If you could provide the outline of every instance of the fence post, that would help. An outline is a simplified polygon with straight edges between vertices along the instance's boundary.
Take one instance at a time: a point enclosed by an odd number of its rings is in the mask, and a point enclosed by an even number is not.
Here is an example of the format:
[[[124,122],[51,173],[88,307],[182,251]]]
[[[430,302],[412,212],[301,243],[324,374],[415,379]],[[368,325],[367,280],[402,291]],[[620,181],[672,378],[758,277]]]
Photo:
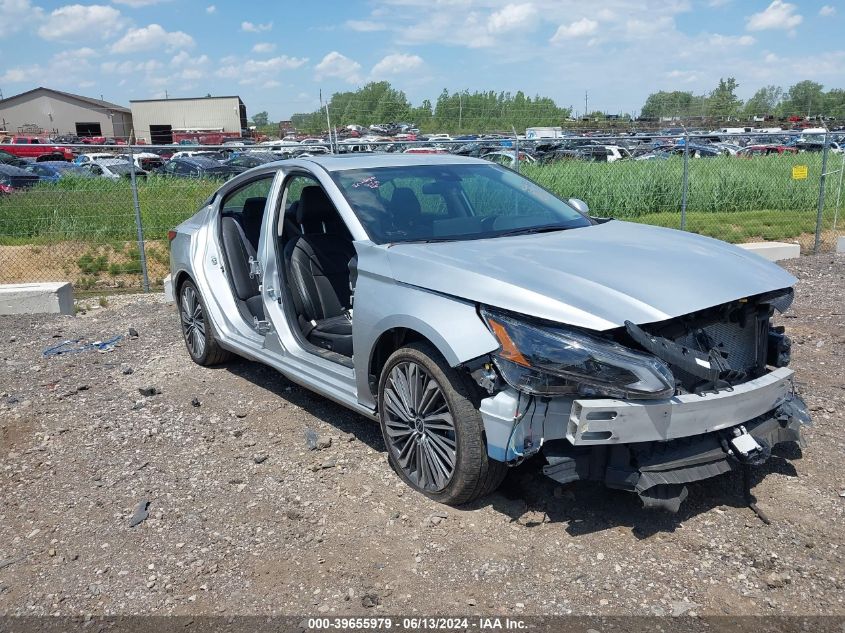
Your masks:
[[[813,251],[816,255],[820,250],[825,196],[825,182],[829,149],[829,132],[825,132],[821,172],[819,182],[819,191],[817,213],[815,234],[814,247]]]
[[[681,209],[680,230],[686,230],[686,214],[688,198],[688,176],[689,154],[689,134],[685,132],[684,139],[683,168],[682,191]]]
[[[150,287],[145,250],[144,238],[142,221],[137,184],[137,180],[135,172],[134,153],[134,147],[131,143],[129,146],[130,162],[131,166],[130,171],[130,180],[132,192],[138,243],[140,266],[141,266],[143,290],[146,294],[150,292]]]
[[[836,200],[834,210],[834,214],[832,226],[832,232],[835,240],[836,237],[837,225],[840,208],[841,197],[843,182],[843,175],[845,175],[845,151],[842,154],[842,162],[839,171],[839,179]]]
[[[519,154],[520,152],[518,135],[514,129],[514,140],[515,162],[515,170],[518,174],[520,171],[520,161]]]

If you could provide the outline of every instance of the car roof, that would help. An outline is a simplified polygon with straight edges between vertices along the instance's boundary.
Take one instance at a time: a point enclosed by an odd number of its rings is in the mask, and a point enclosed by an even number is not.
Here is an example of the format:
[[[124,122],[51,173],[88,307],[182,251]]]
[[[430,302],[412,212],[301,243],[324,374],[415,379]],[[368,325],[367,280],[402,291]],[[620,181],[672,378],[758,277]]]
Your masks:
[[[489,165],[490,163],[481,159],[445,154],[380,154],[376,153],[364,154],[353,154],[311,156],[297,159],[292,159],[319,165],[328,172],[385,167],[402,167],[420,165],[453,165],[468,164]]]
[[[209,167],[220,166],[219,162],[207,156],[202,155],[200,156],[181,156],[172,160],[179,161],[202,167]]]
[[[50,167],[57,169],[83,169],[80,166],[70,162],[62,161],[42,161],[40,162],[33,163],[33,165]]]
[[[18,176],[34,176],[31,173],[19,167],[3,163],[0,163],[0,172],[6,173],[7,175]]]

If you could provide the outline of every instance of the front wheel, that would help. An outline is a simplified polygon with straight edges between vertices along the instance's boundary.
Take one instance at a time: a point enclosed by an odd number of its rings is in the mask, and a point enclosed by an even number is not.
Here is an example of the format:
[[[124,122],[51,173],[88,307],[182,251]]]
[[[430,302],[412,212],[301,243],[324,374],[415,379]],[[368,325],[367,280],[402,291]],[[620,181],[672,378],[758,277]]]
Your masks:
[[[394,352],[387,361],[380,377],[378,399],[381,427],[391,466],[408,485],[432,499],[445,504],[458,505],[472,501],[495,490],[504,478],[508,467],[488,457],[483,437],[483,425],[480,414],[470,398],[471,390],[464,377],[448,365],[434,347],[425,343],[415,343]]]

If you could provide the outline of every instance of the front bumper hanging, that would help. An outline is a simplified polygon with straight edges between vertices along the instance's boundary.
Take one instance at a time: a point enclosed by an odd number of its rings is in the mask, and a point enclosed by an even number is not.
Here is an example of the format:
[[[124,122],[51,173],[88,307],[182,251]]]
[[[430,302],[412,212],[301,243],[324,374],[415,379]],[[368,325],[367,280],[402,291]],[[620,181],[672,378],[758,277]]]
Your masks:
[[[803,447],[805,443],[801,431],[802,427],[811,423],[805,404],[798,396],[790,395],[784,402],[771,412],[743,424],[746,435],[732,429],[676,440],[615,446],[598,450],[574,447],[566,441],[551,442],[544,447],[544,454],[549,464],[543,468],[546,475],[562,484],[581,479],[602,481],[609,487],[637,492],[646,507],[676,512],[688,493],[686,484],[716,476],[748,464],[760,464],[767,460],[773,446],[785,442],[794,442]],[[752,445],[753,449],[743,454],[736,446]],[[738,443],[737,438],[749,440]]]
[[[716,393],[680,395],[664,401],[638,402],[609,399],[530,398],[508,389],[482,401],[481,410],[490,458],[513,464],[541,450],[548,462],[544,474],[561,483],[583,480],[601,481],[610,487],[637,492],[645,506],[676,511],[687,494],[686,484],[725,473],[744,463],[760,463],[768,458],[772,447],[783,442],[796,442],[803,447],[801,428],[812,423],[805,404],[793,391],[791,369],[779,368],[759,378]],[[735,438],[746,433],[754,440],[740,438],[734,445]]]

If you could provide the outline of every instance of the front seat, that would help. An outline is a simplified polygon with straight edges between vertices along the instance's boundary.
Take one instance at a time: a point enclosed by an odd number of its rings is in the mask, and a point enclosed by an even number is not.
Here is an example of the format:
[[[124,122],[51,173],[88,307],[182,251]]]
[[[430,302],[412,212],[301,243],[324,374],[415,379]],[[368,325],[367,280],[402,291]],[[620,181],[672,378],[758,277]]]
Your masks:
[[[397,187],[394,192],[389,205],[391,215],[394,226],[409,237],[417,238],[430,236],[432,227],[431,216],[427,218],[422,214],[421,206],[417,195],[409,187]]]
[[[333,351],[348,357],[352,357],[352,323],[349,311],[351,299],[349,263],[356,254],[350,237],[335,208],[322,188],[314,185],[303,188],[296,212],[296,220],[303,232],[288,242],[285,252],[291,294],[301,330],[309,342],[321,348]]]

